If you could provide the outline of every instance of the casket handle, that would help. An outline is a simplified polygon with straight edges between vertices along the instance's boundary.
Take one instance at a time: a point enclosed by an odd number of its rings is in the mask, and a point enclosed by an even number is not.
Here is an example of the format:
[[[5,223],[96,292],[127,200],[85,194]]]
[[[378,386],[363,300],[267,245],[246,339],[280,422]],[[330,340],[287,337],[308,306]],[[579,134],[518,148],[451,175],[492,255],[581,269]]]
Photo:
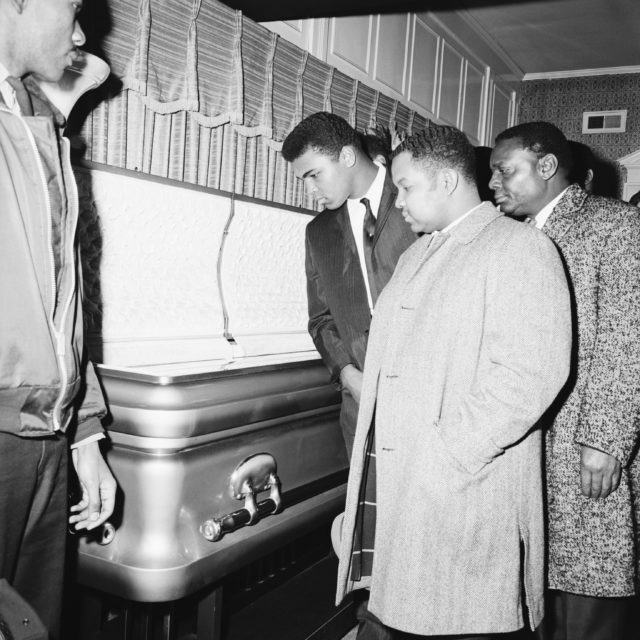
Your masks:
[[[214,541],[220,540],[225,534],[247,525],[252,525],[267,516],[280,512],[282,508],[282,503],[280,491],[280,481],[277,475],[277,464],[274,457],[268,453],[259,453],[246,458],[236,467],[229,480],[229,488],[232,497],[238,500],[244,500],[244,508],[220,517],[213,517],[205,521],[200,528],[201,533],[207,540]],[[270,497],[257,503],[256,494],[270,489]]]
[[[91,540],[103,546],[110,544],[116,536],[116,528],[110,522],[106,522],[96,528],[91,530],[77,530],[72,526],[68,526],[68,532],[72,535],[85,535]],[[0,640],[2,637],[0,634]]]

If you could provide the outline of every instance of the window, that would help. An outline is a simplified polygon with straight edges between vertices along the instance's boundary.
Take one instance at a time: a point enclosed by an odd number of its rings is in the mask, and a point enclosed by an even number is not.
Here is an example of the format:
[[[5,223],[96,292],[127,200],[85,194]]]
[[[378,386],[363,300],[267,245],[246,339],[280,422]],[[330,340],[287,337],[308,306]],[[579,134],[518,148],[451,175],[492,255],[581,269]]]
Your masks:
[[[592,111],[583,113],[583,122],[582,133],[601,133],[626,132],[626,122],[627,110],[615,110],[613,111]]]

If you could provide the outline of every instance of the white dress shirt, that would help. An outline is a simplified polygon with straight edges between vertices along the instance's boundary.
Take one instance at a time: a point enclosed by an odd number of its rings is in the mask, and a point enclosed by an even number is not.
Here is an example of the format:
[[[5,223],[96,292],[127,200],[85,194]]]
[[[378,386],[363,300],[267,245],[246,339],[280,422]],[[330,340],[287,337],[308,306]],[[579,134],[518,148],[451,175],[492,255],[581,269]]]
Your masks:
[[[363,240],[363,228],[365,213],[365,206],[359,201],[363,198],[368,198],[373,216],[377,219],[385,181],[386,177],[386,170],[383,165],[375,162],[378,167],[378,171],[374,180],[366,193],[361,198],[347,199],[347,207],[352,230],[355,239],[356,247],[360,263],[366,290],[369,307],[372,313],[373,305],[364,253]]]
[[[15,92],[12,86],[7,82],[7,78],[11,75],[1,62],[0,65],[0,93],[7,107],[15,113],[21,114],[20,106],[17,101]]]

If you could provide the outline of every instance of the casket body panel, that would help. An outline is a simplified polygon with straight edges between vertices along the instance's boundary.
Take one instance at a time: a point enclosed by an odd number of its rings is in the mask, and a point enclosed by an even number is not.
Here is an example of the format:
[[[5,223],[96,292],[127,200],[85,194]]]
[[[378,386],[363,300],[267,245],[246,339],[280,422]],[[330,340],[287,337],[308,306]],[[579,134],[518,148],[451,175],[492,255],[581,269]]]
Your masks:
[[[120,597],[141,602],[163,602],[176,600],[222,580],[226,575],[332,519],[344,506],[348,461],[338,421],[339,395],[330,382],[325,368],[318,360],[291,364],[173,375],[98,367],[113,419],[108,428],[111,444],[106,456],[120,487],[119,508],[112,521],[116,528],[115,538],[105,546],[88,536],[81,539],[79,547],[79,583]],[[244,502],[233,497],[228,481],[242,460],[259,453],[270,453],[276,460],[284,508],[282,512],[266,516],[253,525],[240,527],[214,542],[205,539],[199,528],[208,518],[218,518],[243,508]],[[268,499],[268,491],[257,494],[256,501]]]

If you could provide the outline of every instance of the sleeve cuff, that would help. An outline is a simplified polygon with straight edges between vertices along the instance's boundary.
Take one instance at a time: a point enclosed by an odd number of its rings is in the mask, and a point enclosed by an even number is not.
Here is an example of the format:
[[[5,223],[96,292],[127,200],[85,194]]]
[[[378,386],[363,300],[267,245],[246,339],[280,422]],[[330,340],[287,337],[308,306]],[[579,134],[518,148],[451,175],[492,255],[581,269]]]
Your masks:
[[[351,359],[345,351],[344,353],[340,353],[334,361],[334,365],[328,367],[330,371],[331,377],[332,382],[340,387],[337,388],[342,389],[340,377],[343,368],[348,365],[352,364]]]
[[[577,444],[586,446],[606,453],[616,458],[624,468],[628,465],[636,448],[637,431],[630,427],[624,420],[604,419],[590,419],[586,416],[578,429],[574,439]],[[612,430],[610,424],[616,424],[617,428]]]
[[[90,443],[98,441],[106,438],[105,433],[98,433],[87,437],[77,442],[75,442],[69,447],[72,449],[76,449],[80,447],[84,446]]]
[[[79,423],[72,438],[72,444],[80,443],[90,437],[97,435],[102,435],[104,438],[104,431],[102,427],[102,424],[99,418],[94,416]]]

